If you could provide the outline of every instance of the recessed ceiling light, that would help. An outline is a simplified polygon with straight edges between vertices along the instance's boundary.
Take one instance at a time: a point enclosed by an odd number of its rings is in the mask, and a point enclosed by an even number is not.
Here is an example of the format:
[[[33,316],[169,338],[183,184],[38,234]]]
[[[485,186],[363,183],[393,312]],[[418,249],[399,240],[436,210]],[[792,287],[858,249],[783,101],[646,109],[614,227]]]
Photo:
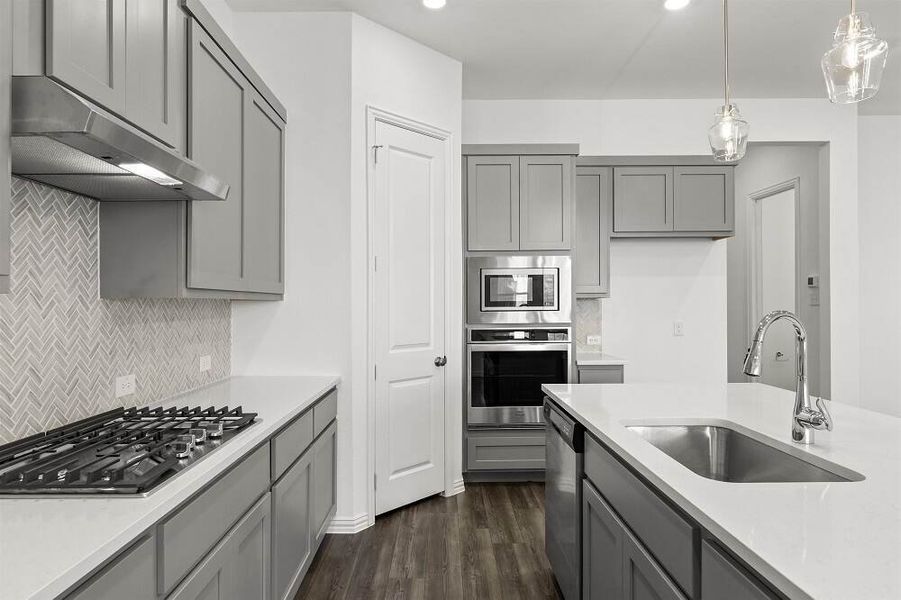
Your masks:
[[[443,8],[446,4],[446,0],[422,0],[423,5],[428,8],[434,10]]]
[[[691,0],[665,0],[664,5],[665,8],[672,11],[679,10],[685,8],[689,4]]]

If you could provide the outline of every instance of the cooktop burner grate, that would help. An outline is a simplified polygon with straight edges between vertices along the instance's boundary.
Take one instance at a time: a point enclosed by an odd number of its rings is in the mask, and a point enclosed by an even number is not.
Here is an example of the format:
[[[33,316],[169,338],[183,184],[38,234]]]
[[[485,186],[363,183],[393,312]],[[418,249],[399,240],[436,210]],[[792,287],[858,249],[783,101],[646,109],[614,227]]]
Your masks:
[[[254,423],[257,414],[243,412],[242,408],[173,408],[120,408],[8,444],[0,446],[0,495],[93,494],[133,495],[146,494],[161,483],[207,455]]]

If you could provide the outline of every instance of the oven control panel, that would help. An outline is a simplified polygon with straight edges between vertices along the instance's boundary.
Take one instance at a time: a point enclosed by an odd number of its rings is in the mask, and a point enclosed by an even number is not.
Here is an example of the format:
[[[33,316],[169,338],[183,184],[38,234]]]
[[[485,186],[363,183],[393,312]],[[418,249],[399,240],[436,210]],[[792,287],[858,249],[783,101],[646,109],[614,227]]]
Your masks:
[[[570,338],[569,329],[565,328],[555,329],[544,329],[522,328],[518,329],[471,329],[469,341],[474,342],[568,342]]]

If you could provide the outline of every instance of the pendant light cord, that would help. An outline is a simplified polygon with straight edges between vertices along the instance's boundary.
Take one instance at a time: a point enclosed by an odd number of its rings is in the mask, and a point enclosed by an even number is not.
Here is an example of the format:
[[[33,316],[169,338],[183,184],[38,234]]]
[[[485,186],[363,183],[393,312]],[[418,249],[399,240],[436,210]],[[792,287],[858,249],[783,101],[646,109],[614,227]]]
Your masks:
[[[723,0],[723,31],[724,53],[724,98],[726,107],[730,106],[729,66],[729,45],[728,32],[729,28],[728,23],[728,0]]]

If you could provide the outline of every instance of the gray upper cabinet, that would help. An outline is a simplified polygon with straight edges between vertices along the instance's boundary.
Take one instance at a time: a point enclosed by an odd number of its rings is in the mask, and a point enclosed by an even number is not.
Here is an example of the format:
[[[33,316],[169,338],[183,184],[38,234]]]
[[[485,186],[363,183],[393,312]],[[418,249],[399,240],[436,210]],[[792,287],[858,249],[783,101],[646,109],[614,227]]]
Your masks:
[[[46,70],[48,75],[83,94],[109,110],[121,115],[126,114],[126,0],[51,0],[46,3],[47,32],[46,37]]]
[[[614,171],[613,227],[615,233],[644,232],[664,232],[673,230],[673,167],[616,167]]]
[[[520,161],[520,240],[519,249],[524,250],[564,250],[571,248],[572,212],[573,158],[568,156],[521,156]]]
[[[610,243],[613,183],[612,178],[612,169],[608,167],[577,167],[576,172],[576,197],[575,242],[573,246],[573,261],[575,290],[578,297],[608,297],[610,293]]]
[[[10,288],[10,231],[11,209],[11,174],[10,151],[10,111],[12,60],[12,4],[4,1],[0,6],[0,293],[8,293]]]
[[[469,156],[466,160],[468,233],[468,246],[469,251],[490,250],[498,251],[509,250],[518,250],[520,246],[520,165],[518,156]]]
[[[710,166],[708,167],[674,167],[673,221],[674,231],[730,231],[734,229],[734,166]]]
[[[133,600],[157,600],[155,580],[156,576],[156,551],[155,538],[151,536],[140,541],[115,560],[107,567],[68,597],[68,600],[119,600],[126,598]]]
[[[187,19],[179,4],[179,0],[126,0],[126,81],[125,116],[136,125],[172,147],[182,146],[184,136],[186,101],[186,75],[185,68]]]
[[[188,287],[221,290],[240,290],[244,288],[243,275],[244,185],[243,150],[245,131],[243,125],[249,86],[231,61],[198,23],[193,22],[191,27],[189,104],[190,108],[189,157],[203,167],[225,179],[231,188],[225,202],[192,202],[189,206],[188,233]]]
[[[274,111],[255,90],[246,95],[244,130],[244,197],[247,208],[244,212],[244,269],[245,289],[259,292],[284,293],[283,264],[284,233],[283,229],[284,193],[284,125]]]

